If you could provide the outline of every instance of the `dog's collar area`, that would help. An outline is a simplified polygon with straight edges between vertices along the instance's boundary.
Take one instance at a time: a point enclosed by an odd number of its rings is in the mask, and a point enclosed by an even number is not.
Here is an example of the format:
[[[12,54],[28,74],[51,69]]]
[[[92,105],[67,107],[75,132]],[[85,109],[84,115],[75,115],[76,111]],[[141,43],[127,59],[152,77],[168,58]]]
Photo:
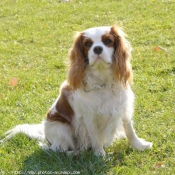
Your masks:
[[[87,85],[89,84],[85,81],[83,81],[84,91],[86,92],[90,92],[94,90],[96,90],[105,89],[107,85],[106,83],[102,83],[102,84],[95,83],[91,85]]]

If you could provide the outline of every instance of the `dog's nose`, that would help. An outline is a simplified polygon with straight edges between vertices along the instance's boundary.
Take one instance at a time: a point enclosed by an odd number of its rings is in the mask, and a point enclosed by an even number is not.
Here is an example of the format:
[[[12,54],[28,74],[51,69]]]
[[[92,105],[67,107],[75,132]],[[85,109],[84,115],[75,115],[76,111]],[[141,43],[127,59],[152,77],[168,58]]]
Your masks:
[[[94,52],[94,53],[99,55],[100,54],[102,53],[103,49],[101,46],[96,46],[96,48],[95,46],[93,50]]]

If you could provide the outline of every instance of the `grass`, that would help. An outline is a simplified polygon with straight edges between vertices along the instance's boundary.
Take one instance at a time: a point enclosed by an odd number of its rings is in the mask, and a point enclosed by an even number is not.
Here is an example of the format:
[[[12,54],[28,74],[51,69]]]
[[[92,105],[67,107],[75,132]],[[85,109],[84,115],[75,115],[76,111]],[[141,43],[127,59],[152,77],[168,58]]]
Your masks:
[[[70,172],[78,171],[82,174],[92,175],[105,174],[146,175],[155,174],[159,175],[174,174],[175,170],[175,57],[175,23],[174,18],[175,4],[175,0],[166,0],[162,1],[152,0],[133,1],[125,0],[121,1],[111,0],[110,1],[104,0],[100,1],[84,0],[81,1],[73,0],[67,4],[57,0],[43,0],[39,1],[31,0],[27,1],[21,0],[4,0],[0,2],[0,111],[0,135],[17,124],[28,123],[38,123],[44,118],[47,111],[52,104],[58,93],[60,84],[64,81],[66,74],[67,53],[72,44],[74,31],[80,31],[93,26],[111,25],[116,23],[124,28],[134,49],[132,62],[134,73],[134,82],[133,89],[136,95],[134,120],[136,130],[139,136],[153,142],[154,145],[152,149],[141,152],[131,149],[127,140],[120,140],[107,149],[107,156],[104,158],[97,158],[91,153],[84,152],[77,157],[67,156],[63,153],[58,153],[46,152],[40,149],[35,141],[29,139],[23,135],[19,135],[2,145],[0,145],[0,173],[2,174],[42,172],[44,174],[51,172],[71,171]]]

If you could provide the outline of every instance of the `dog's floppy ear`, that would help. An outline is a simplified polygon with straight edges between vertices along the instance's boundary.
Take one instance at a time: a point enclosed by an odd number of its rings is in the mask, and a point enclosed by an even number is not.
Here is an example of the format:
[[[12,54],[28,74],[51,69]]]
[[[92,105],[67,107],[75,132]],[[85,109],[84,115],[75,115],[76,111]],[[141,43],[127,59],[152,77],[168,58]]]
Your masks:
[[[64,83],[63,84],[61,88],[60,93],[60,94],[57,101],[55,102],[53,106],[49,111],[47,114],[47,120],[50,121],[59,121],[59,122],[71,124],[72,120],[72,119],[74,116],[74,112],[72,108],[69,103],[68,98],[71,95],[72,91],[72,90],[69,85],[68,86],[66,82]]]
[[[84,55],[83,46],[82,41],[83,43],[83,33],[77,33],[77,34],[74,41],[73,46],[70,50],[69,54],[70,64],[67,79],[68,83],[74,90],[80,87],[81,84],[85,74],[85,70],[86,64],[87,64],[86,59]]]
[[[131,83],[133,78],[132,72],[132,68],[130,63],[131,53],[132,49],[130,44],[128,40],[126,39],[126,35],[119,27],[115,26],[114,25],[111,29],[110,34],[112,34],[115,38],[115,49],[113,59],[114,64],[113,65],[114,74],[116,75],[117,79],[121,81],[124,85],[125,87],[128,81],[129,82]]]

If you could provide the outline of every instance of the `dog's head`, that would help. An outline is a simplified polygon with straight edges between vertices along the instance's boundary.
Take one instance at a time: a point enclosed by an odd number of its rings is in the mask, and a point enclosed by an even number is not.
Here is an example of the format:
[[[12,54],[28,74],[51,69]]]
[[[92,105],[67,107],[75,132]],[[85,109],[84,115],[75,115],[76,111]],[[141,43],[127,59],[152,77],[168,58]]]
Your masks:
[[[84,31],[77,34],[74,42],[73,46],[70,51],[70,67],[68,75],[68,82],[73,89],[77,89],[80,86],[85,75],[85,71],[87,67],[93,70],[97,70],[102,71],[106,69],[111,69],[113,74],[115,75],[115,78],[125,85],[128,82],[132,82],[132,69],[130,64],[131,48],[130,43],[126,40],[126,36],[124,32],[119,28],[115,26],[110,27],[104,26],[102,27],[90,28]]]

